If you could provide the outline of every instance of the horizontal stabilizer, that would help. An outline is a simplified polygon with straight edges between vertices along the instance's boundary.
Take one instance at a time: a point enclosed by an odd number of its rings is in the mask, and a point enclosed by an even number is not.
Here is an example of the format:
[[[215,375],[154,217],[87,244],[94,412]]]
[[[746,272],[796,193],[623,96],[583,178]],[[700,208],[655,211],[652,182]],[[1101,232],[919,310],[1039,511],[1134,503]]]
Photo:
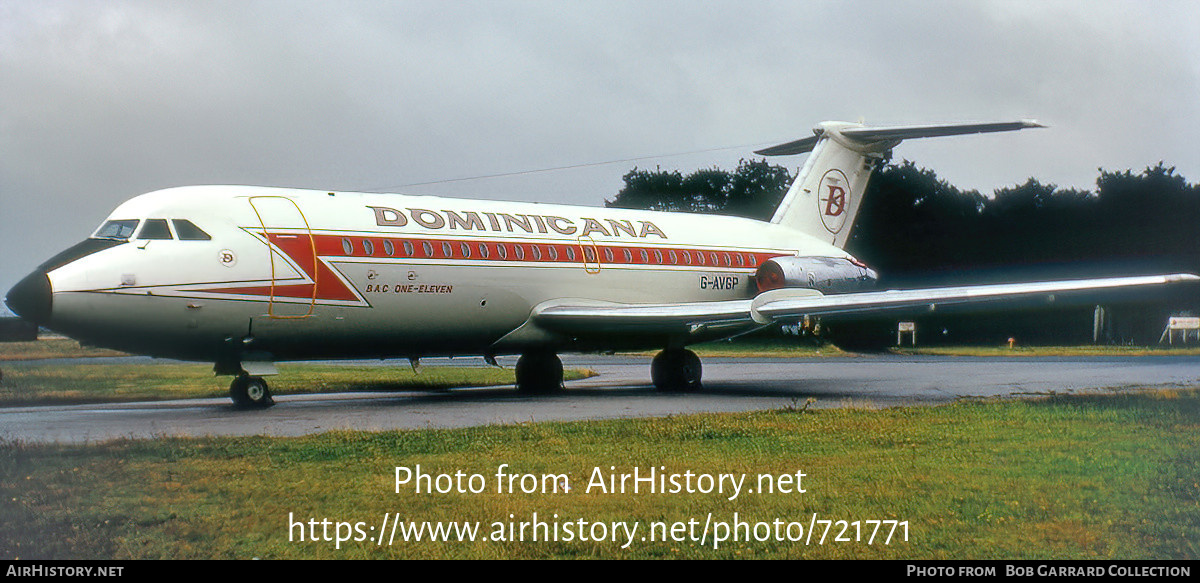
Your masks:
[[[754,153],[759,155],[768,156],[793,155],[810,152],[820,138],[819,134],[756,151]]]
[[[898,141],[907,139],[998,132],[1047,127],[1034,120],[1022,120],[1011,122],[942,124],[934,125],[885,127],[881,128],[865,127],[855,127],[851,124],[822,124],[813,130],[816,135],[755,151],[756,154],[767,156],[792,155],[810,152],[823,135],[836,127],[837,133],[847,140],[864,144],[877,142]]]
[[[1022,120],[1014,122],[955,124],[921,126],[909,126],[886,128],[853,128],[841,130],[841,134],[856,141],[875,141],[948,136],[1021,130],[1022,129],[1047,127],[1033,120]]]

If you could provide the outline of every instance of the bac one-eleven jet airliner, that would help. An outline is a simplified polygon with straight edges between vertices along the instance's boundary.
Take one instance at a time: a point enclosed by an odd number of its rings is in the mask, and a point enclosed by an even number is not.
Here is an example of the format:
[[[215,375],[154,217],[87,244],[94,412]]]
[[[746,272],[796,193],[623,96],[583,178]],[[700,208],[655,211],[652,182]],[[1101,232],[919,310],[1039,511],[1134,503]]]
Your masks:
[[[902,290],[874,291],[876,272],[843,250],[872,170],[900,140],[1042,127],[1034,121],[1019,122],[874,128],[843,122],[818,123],[812,136],[756,152],[763,155],[810,154],[771,220],[545,204],[240,186],[197,186],[166,189],[138,196],[118,206],[89,238],[46,261],[9,291],[5,302],[19,316],[89,344],[160,357],[212,362],[217,375],[232,375],[231,398],[245,408],[273,403],[264,376],[276,374],[275,362],[287,360],[482,355],[493,364],[497,355],[518,354],[517,388],[534,394],[561,388],[563,371],[557,352],[661,348],[651,365],[653,385],[664,390],[699,389],[702,363],[686,345],[741,334],[764,326],[807,318],[855,319],[910,315],[945,309],[1003,309],[1011,306],[1094,301],[1099,297],[1199,278],[1185,274]]]

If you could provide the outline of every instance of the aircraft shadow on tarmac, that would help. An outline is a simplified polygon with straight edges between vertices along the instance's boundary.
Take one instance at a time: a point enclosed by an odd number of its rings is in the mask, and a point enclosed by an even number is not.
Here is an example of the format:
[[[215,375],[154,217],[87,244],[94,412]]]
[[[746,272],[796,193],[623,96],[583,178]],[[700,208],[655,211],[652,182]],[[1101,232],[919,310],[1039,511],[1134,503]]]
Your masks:
[[[710,384],[695,392],[662,392],[647,384],[618,384],[602,387],[567,387],[559,392],[548,394],[529,394],[518,392],[511,386],[478,387],[416,391],[409,389],[392,389],[376,386],[363,386],[339,395],[346,398],[323,399],[316,395],[296,395],[290,400],[286,395],[278,406],[288,407],[302,404],[306,406],[330,404],[378,407],[419,406],[427,404],[472,403],[503,401],[548,401],[584,398],[591,399],[663,398],[692,399],[699,397],[756,398],[775,398],[794,399],[799,398],[844,399],[865,396],[865,392],[833,387],[838,383],[816,380],[798,381],[721,381]]]

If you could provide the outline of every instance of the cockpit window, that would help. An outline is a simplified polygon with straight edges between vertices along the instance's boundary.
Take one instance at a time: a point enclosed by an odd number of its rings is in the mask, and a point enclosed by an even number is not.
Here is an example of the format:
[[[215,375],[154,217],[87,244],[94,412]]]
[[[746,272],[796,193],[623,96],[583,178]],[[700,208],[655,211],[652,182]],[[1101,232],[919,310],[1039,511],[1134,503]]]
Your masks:
[[[190,221],[185,219],[173,219],[172,222],[179,239],[182,240],[211,240],[211,236]]]
[[[147,219],[138,233],[138,239],[150,239],[154,240],[169,239],[173,238],[165,219]]]
[[[128,240],[136,230],[139,220],[133,219],[128,220],[110,220],[103,224],[96,232],[92,238],[122,240]]]

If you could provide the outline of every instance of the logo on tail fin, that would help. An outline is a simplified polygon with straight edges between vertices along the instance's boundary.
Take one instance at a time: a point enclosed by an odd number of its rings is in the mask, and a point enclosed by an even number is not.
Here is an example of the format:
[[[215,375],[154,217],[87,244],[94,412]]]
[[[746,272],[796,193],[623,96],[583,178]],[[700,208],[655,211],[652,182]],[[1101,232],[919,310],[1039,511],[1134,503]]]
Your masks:
[[[845,224],[850,195],[848,181],[845,174],[841,171],[836,169],[831,169],[824,174],[818,187],[817,203],[823,225],[831,233],[838,234]]]

